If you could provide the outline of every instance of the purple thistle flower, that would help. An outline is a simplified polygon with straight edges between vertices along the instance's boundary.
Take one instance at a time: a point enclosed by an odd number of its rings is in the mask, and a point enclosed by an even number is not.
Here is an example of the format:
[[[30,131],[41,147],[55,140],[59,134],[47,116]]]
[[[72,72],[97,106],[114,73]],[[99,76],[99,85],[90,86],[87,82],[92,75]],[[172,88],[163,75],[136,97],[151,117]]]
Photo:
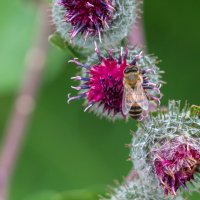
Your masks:
[[[80,67],[83,68],[83,76],[72,77],[72,79],[81,81],[81,85],[72,88],[79,91],[79,95],[75,96],[69,96],[68,102],[75,99],[79,99],[83,98],[86,99],[86,105],[85,112],[90,108],[96,113],[101,116],[111,117],[113,120],[118,117],[121,118],[125,118],[122,112],[122,99],[124,87],[123,84],[124,70],[135,62],[136,62],[140,69],[143,79],[143,88],[149,101],[159,103],[161,97],[155,97],[160,95],[159,85],[160,81],[158,77],[160,72],[154,64],[154,60],[152,61],[149,57],[141,55],[141,51],[126,48],[125,53],[121,48],[121,51],[117,51],[111,50],[105,56],[101,55],[99,50],[96,46],[96,53],[98,60],[94,59],[96,64],[83,64],[79,62],[75,59],[69,62],[73,62]],[[133,53],[132,56],[128,54]]]
[[[66,22],[71,24],[72,28],[70,32],[71,38],[71,42],[79,33],[85,36],[85,40],[89,35],[93,37],[98,35],[99,37],[100,42],[101,40],[101,35],[105,28],[109,28],[109,24],[111,23],[113,14],[114,8],[112,4],[112,0],[60,0],[59,3],[62,7],[63,6],[66,12],[65,14],[65,18]]]
[[[168,142],[161,146],[154,156],[155,157],[154,162],[154,166],[156,174],[160,182],[164,189],[165,194],[171,193],[172,195],[176,195],[176,191],[181,187],[187,189],[186,183],[192,181],[190,180],[194,180],[194,174],[196,174],[200,172],[198,168],[200,165],[200,153],[199,148],[196,148],[193,141],[189,141],[188,139],[182,139],[178,138],[180,139],[175,139],[172,141]]]

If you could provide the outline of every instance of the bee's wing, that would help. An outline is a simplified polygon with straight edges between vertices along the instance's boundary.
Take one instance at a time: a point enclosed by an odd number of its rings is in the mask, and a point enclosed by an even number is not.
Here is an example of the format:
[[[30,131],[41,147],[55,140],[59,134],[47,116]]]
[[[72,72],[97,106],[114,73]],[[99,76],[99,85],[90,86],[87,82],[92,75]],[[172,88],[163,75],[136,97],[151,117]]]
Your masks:
[[[141,83],[141,82],[138,81],[138,82],[133,90],[133,94],[132,95],[134,96],[134,100],[143,110],[147,111],[149,106],[149,102],[146,95]]]
[[[124,89],[122,103],[122,111],[124,115],[127,115],[129,112],[134,102],[133,89],[129,86],[124,86]]]

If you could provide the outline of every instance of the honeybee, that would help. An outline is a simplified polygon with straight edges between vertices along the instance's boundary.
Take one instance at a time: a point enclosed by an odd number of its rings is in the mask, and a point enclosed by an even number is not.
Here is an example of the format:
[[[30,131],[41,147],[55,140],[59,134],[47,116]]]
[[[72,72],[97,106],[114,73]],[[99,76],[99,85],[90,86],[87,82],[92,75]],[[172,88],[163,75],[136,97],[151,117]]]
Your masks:
[[[124,115],[128,115],[127,114],[134,119],[140,119],[143,112],[144,111],[148,112],[147,111],[149,106],[149,102],[146,95],[144,90],[142,86],[143,82],[143,79],[138,67],[135,65],[131,65],[133,66],[128,66],[124,71],[124,76],[123,83],[124,87],[122,103],[122,111]]]

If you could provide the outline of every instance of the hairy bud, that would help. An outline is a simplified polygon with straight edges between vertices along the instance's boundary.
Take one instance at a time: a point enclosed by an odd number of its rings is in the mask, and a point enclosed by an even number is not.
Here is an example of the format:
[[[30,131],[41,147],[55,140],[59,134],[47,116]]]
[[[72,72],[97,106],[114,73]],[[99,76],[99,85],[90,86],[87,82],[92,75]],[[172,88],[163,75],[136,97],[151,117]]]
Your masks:
[[[144,179],[144,178],[137,175],[134,179],[130,180],[128,180],[121,185],[113,189],[112,190],[109,194],[107,198],[103,198],[100,200],[173,200],[182,200],[184,199],[180,196],[178,196],[175,198],[169,196],[165,196],[159,188],[156,183],[152,178],[148,180]]]
[[[168,111],[164,113],[160,113],[155,117],[152,116],[150,120],[144,125],[140,126],[133,141],[131,152],[131,156],[134,163],[135,168],[142,177],[147,181],[151,178],[157,180],[157,184],[164,191],[165,195],[170,195],[175,196],[180,188],[194,190],[196,190],[200,187],[194,182],[199,182],[200,154],[200,121],[198,116],[191,116],[190,110],[187,105],[181,110],[180,107],[180,101],[169,101]]]
[[[150,103],[157,105],[159,102],[162,95],[160,93],[160,87],[162,82],[160,79],[160,74],[161,72],[157,66],[156,68],[156,58],[151,56],[143,55],[141,50],[134,48],[126,48],[124,52],[123,49],[114,49],[107,52],[102,52],[101,54],[99,50],[96,46],[96,54],[89,58],[87,63],[83,64],[79,62],[75,59],[71,61],[82,68],[82,75],[80,76],[72,77],[72,79],[81,81],[81,85],[72,88],[79,91],[78,96],[70,96],[69,94],[68,102],[75,99],[85,99],[86,106],[85,111],[89,109],[101,117],[105,116],[106,118],[114,120],[117,118],[126,118],[122,111],[122,101],[124,90],[123,80],[124,78],[124,70],[128,67],[133,65],[137,65],[139,67],[143,81],[142,86],[148,99]]]
[[[107,47],[114,46],[127,36],[129,31],[136,20],[138,15],[138,5],[140,4],[138,0],[78,0],[54,0],[52,10],[52,19],[56,26],[57,30],[61,35],[67,42],[71,41],[75,45],[79,47],[86,47],[91,50],[93,50],[92,45],[91,45],[95,39],[99,46]]]

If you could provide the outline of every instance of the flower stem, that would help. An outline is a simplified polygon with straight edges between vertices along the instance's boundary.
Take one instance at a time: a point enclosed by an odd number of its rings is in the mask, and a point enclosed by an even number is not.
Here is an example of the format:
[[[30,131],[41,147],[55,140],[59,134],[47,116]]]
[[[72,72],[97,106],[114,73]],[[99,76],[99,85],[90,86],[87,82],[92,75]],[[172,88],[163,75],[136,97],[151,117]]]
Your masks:
[[[47,8],[48,10],[46,3],[41,0],[37,2],[38,8],[38,24],[36,36],[32,46],[27,53],[25,60],[25,70],[23,78],[22,83],[15,101],[13,110],[10,118],[7,125],[0,155],[0,200],[8,200],[8,191],[10,179],[13,171],[15,167],[16,162],[26,131],[27,126],[34,108],[39,88],[40,88],[42,76],[45,64],[47,53],[48,48],[48,44],[47,39],[50,33],[49,20],[48,21]]]
[[[143,24],[142,13],[138,20],[136,26],[135,24],[132,28],[131,34],[130,32],[128,39],[129,44],[134,45],[138,45],[136,46],[142,47],[144,48],[146,44],[145,36],[144,31],[144,26]],[[142,7],[143,5],[143,4],[141,0],[138,0],[138,2],[139,2]],[[140,9],[143,10],[143,8]]]

